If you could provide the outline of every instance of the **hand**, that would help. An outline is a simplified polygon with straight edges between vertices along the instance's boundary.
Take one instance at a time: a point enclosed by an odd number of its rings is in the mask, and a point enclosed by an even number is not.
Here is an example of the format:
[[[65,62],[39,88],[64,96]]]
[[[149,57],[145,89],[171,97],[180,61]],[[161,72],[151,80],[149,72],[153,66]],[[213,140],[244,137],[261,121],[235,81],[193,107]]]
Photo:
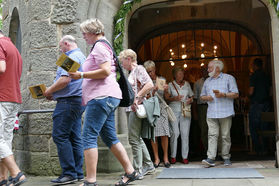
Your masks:
[[[214,100],[212,96],[208,95],[210,96],[206,96],[206,101],[210,101],[209,102]]]
[[[184,96],[183,95],[179,95],[173,98],[175,99],[173,100],[177,101],[181,101]]]
[[[219,93],[215,93],[215,97],[217,98],[221,98],[225,97],[225,93],[217,92]]]
[[[51,93],[49,88],[47,88],[43,94],[46,98],[51,97],[52,97],[52,93]]]
[[[193,98],[191,97],[192,98],[187,98],[186,103],[187,104],[189,105],[190,104],[193,102]]]
[[[153,90],[154,92],[158,90],[158,86],[154,86]]]
[[[168,90],[168,84],[165,84],[163,87],[165,92],[166,91]]]
[[[80,79],[81,77],[81,72],[77,71],[78,72],[68,72],[70,77],[73,79]]]
[[[50,101],[54,100],[53,99],[53,97],[51,96],[47,96],[46,99]]]

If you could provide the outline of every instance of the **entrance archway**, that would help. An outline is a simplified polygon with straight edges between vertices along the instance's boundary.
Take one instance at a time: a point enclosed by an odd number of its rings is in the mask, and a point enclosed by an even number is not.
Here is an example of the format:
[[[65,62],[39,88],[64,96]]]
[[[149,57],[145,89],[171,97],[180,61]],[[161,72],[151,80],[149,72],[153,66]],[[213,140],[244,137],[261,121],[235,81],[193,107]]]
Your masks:
[[[243,100],[248,100],[247,89],[249,86],[249,66],[252,60],[256,57],[260,57],[264,59],[265,63],[265,69],[268,74],[272,75],[271,51],[270,34],[271,27],[269,11],[261,1],[257,0],[237,1],[227,1],[218,0],[214,1],[167,1],[148,4],[137,9],[130,18],[128,33],[128,46],[136,51],[139,56],[139,62],[141,63],[149,59],[154,60],[159,68],[159,73],[170,80],[171,62],[183,66],[187,63],[187,69],[198,68],[200,64],[216,57],[223,59],[226,62],[227,72],[237,77],[239,89],[243,95]],[[216,56],[213,49],[216,44],[218,49],[220,49]],[[186,53],[187,49],[192,50],[192,54]],[[185,50],[181,48],[184,40],[185,46]],[[194,82],[198,76],[189,80]],[[240,110],[240,112],[247,112],[247,110]],[[205,47],[200,47],[202,42]],[[247,109],[245,104],[242,108]],[[205,48],[209,45],[210,49]],[[181,57],[186,54],[187,57]],[[195,76],[199,73],[193,73]],[[201,54],[205,54],[202,58]]]

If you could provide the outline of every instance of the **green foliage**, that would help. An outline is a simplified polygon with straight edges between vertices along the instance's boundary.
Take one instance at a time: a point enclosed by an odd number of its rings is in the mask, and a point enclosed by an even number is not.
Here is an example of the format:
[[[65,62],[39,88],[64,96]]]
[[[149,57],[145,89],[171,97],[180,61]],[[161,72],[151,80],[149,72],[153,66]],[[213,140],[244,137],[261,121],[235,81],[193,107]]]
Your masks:
[[[138,3],[142,1],[140,0],[123,0],[123,3],[117,13],[114,18],[114,25],[113,42],[113,46],[115,50],[117,55],[123,50],[123,40],[124,34],[123,36],[125,25],[125,20],[127,15],[132,8],[135,3]]]
[[[269,0],[270,4],[274,7],[278,17],[279,17],[279,9],[278,0]]]

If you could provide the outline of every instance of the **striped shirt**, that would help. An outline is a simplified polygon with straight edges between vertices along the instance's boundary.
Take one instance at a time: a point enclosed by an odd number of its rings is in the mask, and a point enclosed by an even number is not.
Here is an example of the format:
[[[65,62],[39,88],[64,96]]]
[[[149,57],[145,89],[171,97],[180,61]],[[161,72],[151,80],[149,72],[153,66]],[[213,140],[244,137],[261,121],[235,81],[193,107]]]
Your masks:
[[[205,81],[202,89],[201,96],[207,96],[211,95],[213,97],[213,101],[208,101],[207,104],[208,102],[207,118],[225,118],[231,116],[235,114],[234,109],[234,99],[221,97],[223,98],[216,98],[214,92],[213,94],[213,90],[218,90],[223,93],[228,93],[232,92],[234,93],[238,93],[238,90],[235,78],[232,76],[228,74],[222,73],[220,73],[218,77],[214,78],[215,77],[210,77],[205,80],[207,81]]]

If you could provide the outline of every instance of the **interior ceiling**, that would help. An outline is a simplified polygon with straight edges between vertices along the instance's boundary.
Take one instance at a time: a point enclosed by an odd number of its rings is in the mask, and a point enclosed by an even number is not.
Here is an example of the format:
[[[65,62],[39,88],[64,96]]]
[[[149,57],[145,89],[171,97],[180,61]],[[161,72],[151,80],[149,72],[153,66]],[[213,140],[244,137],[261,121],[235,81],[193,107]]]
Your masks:
[[[156,62],[156,69],[157,73],[165,77],[169,83],[172,79],[172,69],[177,66],[184,67],[186,74],[185,79],[193,84],[201,76],[200,71],[202,64],[206,64],[211,60],[216,57],[224,61],[225,67],[224,71],[231,74],[236,77],[239,88],[244,96],[248,94],[247,89],[249,85],[249,74],[251,71],[251,63],[255,57],[263,57],[265,69],[269,72],[271,67],[269,61],[270,51],[269,47],[270,45],[265,37],[268,36],[269,22],[270,18],[267,10],[261,1],[257,0],[180,0],[176,1],[166,1],[141,7],[132,15],[129,26],[129,45],[138,53],[138,59],[140,64],[147,60],[152,60]],[[214,46],[217,46],[216,52],[214,54]],[[251,21],[252,20],[257,20],[257,22]],[[203,42],[204,46],[200,46]],[[188,57],[182,56],[186,54]],[[181,47],[184,43],[184,48]],[[205,55],[203,58],[201,54]]]

